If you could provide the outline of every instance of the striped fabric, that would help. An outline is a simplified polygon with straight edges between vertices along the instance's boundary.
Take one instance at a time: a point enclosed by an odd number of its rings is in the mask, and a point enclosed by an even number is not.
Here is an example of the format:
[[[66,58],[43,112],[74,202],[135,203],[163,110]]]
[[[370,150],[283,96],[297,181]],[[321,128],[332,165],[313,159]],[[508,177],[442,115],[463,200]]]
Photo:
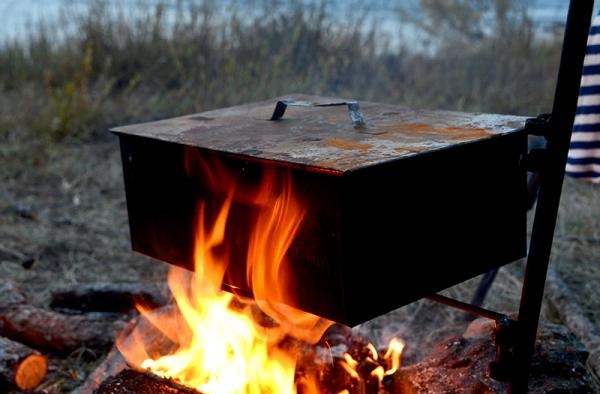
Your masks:
[[[587,46],[577,110],[571,141],[566,169],[566,174],[573,177],[590,181],[594,183],[600,183],[600,14],[593,19]]]

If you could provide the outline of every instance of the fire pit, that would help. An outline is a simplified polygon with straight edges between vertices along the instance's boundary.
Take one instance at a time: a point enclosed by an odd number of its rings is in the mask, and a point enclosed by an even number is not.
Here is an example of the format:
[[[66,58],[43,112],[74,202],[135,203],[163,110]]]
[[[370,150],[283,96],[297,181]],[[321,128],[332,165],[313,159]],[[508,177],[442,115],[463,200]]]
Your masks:
[[[179,307],[165,316],[145,311],[150,327],[139,327],[118,345],[130,364],[179,381],[202,392],[287,392],[320,393],[323,369],[298,365],[298,353],[313,353],[315,348],[288,344],[291,338],[313,346],[334,321],[352,326],[526,255],[526,169],[523,163],[527,145],[526,118],[512,116],[416,110],[399,106],[296,94],[271,100],[155,122],[112,129],[120,138],[133,249],[193,271],[173,270],[168,283]],[[376,392],[384,379],[398,370],[403,343],[396,337],[382,354],[368,343],[346,352],[333,365],[345,378],[334,392]],[[500,322],[499,339],[511,330],[510,319],[494,312],[481,310]],[[156,338],[156,327],[168,341],[167,345],[129,338]],[[499,343],[500,363],[511,357],[509,343]]]
[[[397,106],[300,95],[293,96],[151,123],[113,129],[120,136],[133,249],[194,271],[194,278],[176,269],[168,281],[178,306],[177,313],[158,317],[148,312],[147,317],[174,345],[177,351],[158,358],[152,356],[154,345],[123,339],[119,347],[131,364],[180,381],[203,392],[236,392],[245,390],[318,393],[319,369],[298,375],[295,370],[298,349],[289,348],[288,337],[314,345],[333,321],[354,325],[525,255],[525,170],[519,161],[527,148],[524,117],[413,110]],[[377,387],[398,369],[403,342],[393,338],[388,349],[381,354],[370,344],[345,353],[339,369],[363,385]],[[132,335],[145,338],[154,336],[144,328]],[[466,231],[454,231],[460,222]]]

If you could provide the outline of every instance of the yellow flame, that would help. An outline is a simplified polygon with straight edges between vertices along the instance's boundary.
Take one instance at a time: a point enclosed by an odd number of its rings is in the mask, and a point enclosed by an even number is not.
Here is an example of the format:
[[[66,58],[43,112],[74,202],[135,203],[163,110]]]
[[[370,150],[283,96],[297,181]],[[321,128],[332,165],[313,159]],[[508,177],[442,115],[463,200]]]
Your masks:
[[[293,193],[291,182],[285,182],[280,194],[274,195],[272,185],[276,184],[271,173],[268,171],[264,180],[264,186],[256,199],[257,204],[261,209],[254,232],[249,244],[247,258],[247,280],[251,285],[254,296],[260,308],[268,315],[276,320],[285,332],[293,333],[295,337],[310,343],[316,343],[322,336],[325,331],[332,323],[312,314],[304,312],[289,306],[294,303],[293,295],[289,293],[289,284],[293,279],[286,271],[286,253],[299,229],[303,219],[305,211]]]
[[[369,374],[371,377],[375,377],[380,384],[383,381],[384,377],[394,374],[400,366],[402,352],[406,343],[395,337],[391,339],[391,340],[387,350],[382,359],[387,363],[388,367],[386,370],[378,361],[378,353],[373,345],[369,343],[365,345],[366,350],[371,354],[364,359],[368,363],[375,365]],[[353,358],[349,353],[343,353],[344,360],[338,362],[343,368],[352,378],[357,379],[361,383],[365,382],[358,372],[357,369],[359,362]]]
[[[376,368],[371,371],[370,375],[377,378],[380,383],[383,380],[385,372],[384,373],[384,368],[381,366],[377,366]]]
[[[391,363],[391,367],[386,370],[385,373],[386,376],[390,375],[396,372],[400,366],[402,352],[406,344],[401,340],[395,337],[391,339],[389,344],[388,349],[384,355],[383,359]]]
[[[181,344],[175,353],[155,359],[147,358],[140,366],[160,376],[175,378],[184,384],[205,393],[251,393],[256,394],[268,392],[295,393],[294,378],[295,358],[277,348],[277,342],[270,342],[271,338],[280,337],[267,334],[268,329],[261,327],[253,321],[247,309],[235,310],[230,307],[234,296],[221,290],[213,284],[221,281],[227,265],[216,258],[213,249],[223,241],[226,220],[231,202],[229,197],[224,204],[211,231],[207,232],[204,227],[204,206],[200,208],[195,254],[196,262],[196,274],[186,281],[186,272],[180,269],[173,269],[169,276],[169,284],[186,327],[191,333],[189,343]]]
[[[352,378],[359,379],[359,376],[357,372],[350,366],[344,361],[339,361],[340,364],[344,369]]]
[[[343,354],[343,355],[346,362],[351,368],[355,369],[358,365],[358,361],[355,360],[350,354],[346,353]]]
[[[377,351],[372,343],[368,343],[366,346],[370,353],[373,360],[376,361],[377,361],[378,357],[378,355]]]
[[[235,197],[235,187],[231,189],[211,226],[206,223],[205,204],[199,204],[194,252],[195,272],[193,276],[181,269],[172,269],[167,282],[177,304],[179,319],[157,319],[149,311],[141,310],[145,317],[167,337],[179,345],[175,352],[155,358],[150,357],[143,334],[135,332],[130,343],[119,342],[120,349],[129,361],[160,376],[176,379],[183,384],[208,394],[229,394],[296,393],[299,385],[303,386],[302,393],[317,393],[316,379],[309,376],[295,382],[296,355],[283,350],[279,345],[285,335],[293,335],[296,327],[300,337],[317,341],[329,324],[318,317],[301,311],[278,307],[277,303],[286,301],[286,279],[281,273],[286,253],[302,221],[305,209],[294,199],[290,182],[283,182],[282,190],[275,188],[272,179],[267,179],[257,197],[262,203],[256,226],[251,236],[248,254],[248,271],[253,290],[271,316],[282,323],[274,327],[264,328],[254,320],[249,304],[232,306],[235,296],[219,289],[228,265],[227,253],[215,253],[224,242],[230,209]]]
[[[209,222],[206,202],[199,202],[196,222],[194,251],[195,273],[174,267],[169,273],[168,283],[177,307],[166,311],[140,309],[146,324],[138,324],[133,332],[120,336],[117,345],[131,366],[149,370],[160,376],[174,379],[205,394],[297,394],[319,394],[316,376],[305,373],[300,379],[295,376],[297,354],[281,345],[284,338],[291,336],[315,344],[332,322],[288,306],[294,303],[294,295],[288,292],[292,280],[287,269],[287,252],[301,226],[306,210],[294,194],[290,177],[276,178],[273,172],[266,171],[258,189],[254,190],[246,185],[241,192],[232,173],[209,174],[205,177],[208,187],[219,191],[219,195],[225,196],[215,218]],[[246,276],[256,301],[244,300],[220,289],[228,266],[231,251],[223,250],[225,245],[233,244],[225,241],[232,205],[240,200],[257,208],[258,215],[250,234],[246,256]],[[384,374],[390,374],[397,370],[403,345],[393,342],[383,358],[391,367]],[[354,378],[362,381],[356,369],[359,362],[346,353],[340,364]],[[266,327],[256,322],[255,306],[277,323]],[[191,172],[196,168],[207,171],[210,163],[193,161],[186,156],[186,169]],[[383,367],[377,366],[371,374],[383,378]],[[367,347],[373,359],[377,361],[378,355],[372,344]],[[339,394],[349,394],[349,390],[342,390]],[[224,166],[217,165],[218,171],[223,171]]]

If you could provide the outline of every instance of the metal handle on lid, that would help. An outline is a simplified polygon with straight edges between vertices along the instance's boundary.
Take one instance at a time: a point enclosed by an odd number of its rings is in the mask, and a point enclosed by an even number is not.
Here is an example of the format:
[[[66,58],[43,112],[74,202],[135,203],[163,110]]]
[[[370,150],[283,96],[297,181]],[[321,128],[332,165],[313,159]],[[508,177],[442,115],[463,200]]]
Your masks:
[[[341,101],[320,103],[291,99],[278,100],[274,111],[270,120],[279,120],[284,114],[287,106],[312,107],[320,107],[347,106],[349,115],[354,128],[365,128],[366,124],[362,113],[361,113],[359,105],[357,101]]]

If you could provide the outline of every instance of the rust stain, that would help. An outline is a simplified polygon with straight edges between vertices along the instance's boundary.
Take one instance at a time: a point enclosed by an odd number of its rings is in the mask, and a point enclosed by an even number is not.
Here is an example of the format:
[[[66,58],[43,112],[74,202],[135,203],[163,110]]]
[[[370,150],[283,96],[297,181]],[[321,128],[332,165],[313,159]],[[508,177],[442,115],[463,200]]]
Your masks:
[[[434,127],[433,125],[421,123],[406,124],[399,124],[381,127],[387,132],[413,133],[430,134],[448,137],[449,140],[456,141],[460,141],[486,137],[493,134],[489,132],[490,128],[476,127]]]
[[[338,160],[329,160],[327,161],[318,161],[311,163],[311,165],[319,167],[331,168],[335,168],[338,163]]]
[[[410,147],[398,147],[394,149],[396,151],[400,153],[411,153],[420,152],[426,149],[426,147],[425,146],[419,147],[421,146],[414,146]]]
[[[370,144],[364,143],[360,143],[355,141],[333,138],[331,138],[324,141],[327,146],[331,146],[339,149],[348,150],[357,150],[366,151],[373,146]]]
[[[409,132],[426,133],[430,133],[435,132],[435,128],[429,124],[417,123],[406,123],[402,124],[396,124],[383,126],[380,128],[386,132]]]
[[[334,169],[343,171],[352,168],[353,165],[359,165],[361,164],[360,160],[346,160],[342,158],[336,158],[338,159],[326,160],[318,161],[311,163],[312,166],[329,169]]]
[[[492,133],[488,132],[489,128],[474,128],[447,128],[441,129],[442,134],[449,134],[451,135],[450,139],[453,141],[460,141],[472,139],[477,138],[483,138],[491,135]]]

